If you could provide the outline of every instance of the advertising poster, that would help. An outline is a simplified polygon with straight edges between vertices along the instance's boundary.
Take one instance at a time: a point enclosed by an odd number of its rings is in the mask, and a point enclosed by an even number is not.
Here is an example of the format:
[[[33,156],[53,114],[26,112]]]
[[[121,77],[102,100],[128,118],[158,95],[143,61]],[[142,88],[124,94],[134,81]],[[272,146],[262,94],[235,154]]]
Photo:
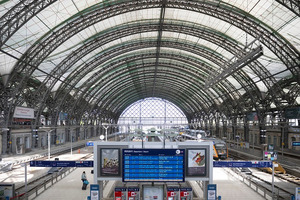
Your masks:
[[[204,149],[188,149],[187,164],[188,162],[187,171],[187,176],[205,176],[206,174],[206,150]]]
[[[14,193],[14,184],[0,184],[0,199],[6,199],[6,197],[10,197],[9,198],[13,197]]]
[[[300,187],[296,187],[295,198],[295,200],[300,200]]]
[[[120,174],[120,150],[118,149],[108,148],[110,149],[100,149],[100,153],[101,159],[100,158],[101,163],[100,164],[100,172],[101,176],[119,176]]]

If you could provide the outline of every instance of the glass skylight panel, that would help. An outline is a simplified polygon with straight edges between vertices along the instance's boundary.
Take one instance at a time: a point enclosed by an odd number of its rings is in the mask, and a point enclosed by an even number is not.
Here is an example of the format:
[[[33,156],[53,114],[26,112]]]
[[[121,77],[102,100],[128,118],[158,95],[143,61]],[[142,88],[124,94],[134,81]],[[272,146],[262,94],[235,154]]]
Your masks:
[[[262,20],[262,21],[270,26],[274,29],[276,30],[282,26],[293,18],[295,14],[294,14],[286,8],[283,6],[282,6],[275,1],[272,1],[272,4],[260,15],[255,15],[258,19]]]
[[[231,54],[221,47],[216,44],[214,44],[208,41],[201,38],[198,38],[190,35],[182,34],[184,33],[168,32],[164,31],[162,35],[163,37],[162,39],[166,38],[164,37],[173,38],[178,38],[178,41],[182,41],[193,42],[191,43],[195,42],[195,43],[213,50],[218,52],[226,57],[227,55],[231,56]]]
[[[14,66],[16,62],[16,60],[12,57],[5,54],[0,53],[0,75],[6,75],[8,74],[12,71]]]
[[[265,66],[267,70],[269,70],[273,75],[283,71],[287,69],[286,66],[281,63],[271,62],[269,62],[269,64]],[[289,73],[291,73],[290,71]]]
[[[259,78],[258,76],[250,67],[246,66],[242,68],[242,71],[246,73],[250,78],[252,80],[255,82],[260,80],[260,76]],[[258,71],[260,71],[259,69]]]
[[[46,63],[41,63],[43,64],[39,65],[39,69],[45,72],[46,73],[51,73],[51,72],[55,67],[56,65],[50,62],[44,62]],[[38,71],[40,70],[35,70],[34,73]]]
[[[38,31],[39,27],[35,27],[36,26],[35,24],[31,26],[23,26],[5,43],[6,46],[10,46],[13,48],[23,47],[24,49],[25,50],[29,48],[42,34]],[[32,29],[31,31],[31,27]]]
[[[7,1],[4,3],[0,4],[0,17],[1,17],[6,13],[14,6],[18,3],[19,3],[19,0],[9,0],[11,1]]]
[[[218,97],[219,95],[214,89],[210,88],[208,88],[209,92],[215,96]]]
[[[85,0],[73,0],[74,4],[75,2],[76,8],[78,8],[80,11],[85,9],[91,6],[92,6],[97,3],[102,2],[101,0],[100,1],[98,0],[87,0],[89,1]]]
[[[92,72],[82,78],[80,80],[76,85],[76,87],[81,87],[83,83],[89,79],[94,73]]]
[[[238,83],[236,79],[231,76],[230,76],[226,78],[235,88],[240,88],[241,87],[240,83]]]
[[[284,71],[280,73],[274,75],[274,77],[276,80],[280,80],[286,78],[291,78],[292,76],[291,72],[289,71]]]
[[[43,82],[46,77],[46,75],[45,74],[41,72],[34,73],[37,75],[33,76],[33,77],[41,82]]]
[[[178,49],[178,50],[176,49],[161,47],[161,50],[165,52],[171,53],[172,52],[174,54],[178,54],[184,56],[185,56],[196,59],[197,60],[198,58],[200,62],[205,62],[210,64],[208,65],[215,66],[215,62],[214,64],[211,60],[209,60],[206,58],[198,55],[191,52],[186,51]]]
[[[261,92],[267,92],[268,90],[268,89],[264,83],[262,82],[264,81],[259,81],[255,83]]]
[[[248,12],[257,4],[257,2],[261,1],[259,0],[247,0],[243,1],[235,0],[222,0],[222,1],[239,8],[240,9],[241,9]]]
[[[299,17],[297,18],[296,18],[290,22],[279,31],[281,35],[283,35],[299,52],[300,50],[300,17]]]
[[[60,86],[62,83],[61,81],[57,81],[53,88],[52,87],[51,92],[53,92],[57,91]],[[62,79],[63,79],[63,78],[62,77]]]

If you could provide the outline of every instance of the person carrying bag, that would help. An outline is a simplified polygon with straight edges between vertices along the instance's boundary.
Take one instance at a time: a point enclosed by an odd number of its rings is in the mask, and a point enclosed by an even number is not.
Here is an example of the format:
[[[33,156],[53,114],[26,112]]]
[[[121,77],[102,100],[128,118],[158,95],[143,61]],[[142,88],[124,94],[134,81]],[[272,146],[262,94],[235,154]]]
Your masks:
[[[89,183],[87,180],[86,175],[84,170],[81,176],[81,179],[83,183],[82,188],[82,190],[86,190],[86,188]]]

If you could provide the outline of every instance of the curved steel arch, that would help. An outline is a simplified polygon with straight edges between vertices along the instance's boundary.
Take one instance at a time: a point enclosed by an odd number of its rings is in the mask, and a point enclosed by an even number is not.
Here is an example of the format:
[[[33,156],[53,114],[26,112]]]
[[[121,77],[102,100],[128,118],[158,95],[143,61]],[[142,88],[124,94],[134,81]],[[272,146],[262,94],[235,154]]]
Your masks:
[[[289,69],[291,60],[295,62],[292,69],[297,66],[297,60],[299,53],[292,45],[277,33],[272,30],[267,26],[245,12],[237,8],[221,3],[216,4],[213,2],[183,2],[178,0],[178,1],[167,2],[166,8],[176,8],[200,12],[220,19],[232,24],[238,27],[252,35],[256,38],[260,35],[260,39],[268,48],[271,44],[265,43],[270,39],[267,36],[281,44],[281,47],[285,54],[290,60],[284,60],[284,61]],[[29,60],[37,55],[43,55],[44,57],[49,54],[64,41],[85,28],[101,20],[114,16],[113,8],[117,14],[125,13],[130,11],[148,8],[155,8],[160,7],[161,4],[143,2],[143,6],[139,4],[139,2],[124,2],[117,2],[110,7],[109,12],[105,12],[103,7],[98,5],[93,8],[89,8],[86,12],[81,12],[80,15],[73,17],[69,20],[65,26],[57,26],[59,27],[63,27],[56,31],[52,31],[56,37],[54,38],[44,36],[45,40],[54,39],[48,46],[47,53],[45,53],[43,48],[39,49],[41,45],[36,48],[32,47],[30,48],[35,50],[36,53],[31,52],[29,56]],[[22,71],[24,66],[23,61],[16,65],[16,71]],[[278,49],[279,52],[275,52],[273,48],[269,48],[277,55],[283,52]],[[44,59],[34,59],[38,62],[31,64],[36,67],[39,61]],[[254,29],[257,29],[258,33],[254,32]],[[42,44],[42,41],[37,42]],[[64,38],[61,38],[63,34]],[[74,19],[74,21],[70,20]]]
[[[183,91],[188,93],[190,95],[197,92],[196,89],[189,84],[187,80],[182,80],[178,78],[174,78],[174,80],[171,78],[175,76],[173,76],[168,74],[167,75],[171,77],[165,80],[160,78],[160,76],[164,77],[166,75],[158,75],[160,83],[167,84],[168,84],[167,87],[172,90],[172,89],[176,90],[177,88],[181,88],[182,90],[181,92],[175,93],[173,94],[176,95],[181,94]],[[188,99],[192,96],[186,96],[184,93],[183,95],[186,100],[181,102],[187,102],[189,106],[193,108],[192,110],[196,110],[200,108],[197,105],[199,105],[201,109],[205,110],[209,108],[209,106],[206,100],[204,99],[201,100],[202,103],[195,102],[192,98]],[[115,94],[111,94],[110,97],[106,98],[103,103],[104,104],[99,107],[107,107],[111,106],[106,104],[111,104],[117,105],[115,107],[119,105],[112,103],[116,101],[118,97],[122,97],[122,95],[119,95],[119,92]],[[117,84],[114,88],[114,90],[120,90],[120,88],[125,87],[125,88],[130,87],[132,88],[132,86],[128,84]],[[138,77],[134,78],[134,81],[139,81],[139,80],[143,81],[145,79]],[[146,85],[151,81],[147,80],[143,82],[145,86]],[[113,99],[111,103],[110,102],[108,103],[109,99]],[[202,97],[197,94],[197,95],[198,96],[200,100],[201,98]],[[174,85],[169,85],[168,83],[172,83]],[[191,103],[195,103],[197,104],[195,105],[191,104]],[[129,80],[124,82],[126,83],[130,81]],[[178,83],[180,80],[180,84]],[[147,87],[145,87],[146,91]],[[137,88],[140,89],[142,88]]]
[[[172,41],[167,41],[165,42],[169,44],[168,45],[172,44]],[[76,80],[76,75],[75,78],[68,78],[68,80]],[[87,62],[87,66],[94,66],[90,64],[92,62],[88,63]],[[184,47],[184,48],[188,47],[186,48],[191,47],[193,46],[190,46],[187,47],[187,45],[186,43]],[[147,42],[138,42],[140,44],[145,43]],[[165,41],[162,41],[162,43],[163,45]],[[110,54],[110,52],[107,52],[107,54]],[[86,67],[84,67],[82,68],[86,69]],[[79,73],[79,70],[76,71]],[[180,48],[180,47],[181,46],[177,47]],[[129,46],[131,46],[130,44]],[[194,48],[190,48],[192,49]],[[194,51],[193,53],[195,53]],[[81,80],[81,77],[80,78]]]
[[[36,15],[47,7],[53,3],[57,1],[58,0],[22,0],[7,12],[0,18],[0,48],[8,41],[11,36],[15,33],[25,24]]]
[[[166,5],[169,6],[171,8],[179,8],[191,10],[199,9],[198,11],[202,13],[209,14],[212,16],[216,16],[216,14],[217,13],[207,13],[205,12],[212,11],[211,8],[210,9],[211,4],[207,2],[200,6],[199,4],[193,4],[192,7],[189,7],[189,4],[181,5],[178,4],[178,2],[174,2],[173,4],[169,3]],[[231,21],[229,12],[229,8],[223,5],[221,6],[220,6],[216,9],[213,10],[216,11],[218,10],[218,12],[217,14],[221,14],[217,16],[217,17],[224,20],[226,17],[230,17],[226,20],[230,23],[231,22],[238,27],[242,28],[244,31],[246,28],[247,27],[243,27],[242,23],[238,24],[239,20],[242,20],[237,17],[240,17],[241,13],[235,13],[237,18],[236,18],[238,22],[236,22]],[[297,56],[293,56],[298,54],[298,52],[293,52],[293,48],[289,43],[287,46],[286,43],[282,42],[283,39],[279,37],[279,38],[274,37],[276,38],[274,39],[278,39],[279,43],[285,44],[286,46],[284,46],[283,51],[283,52],[278,48],[279,51],[274,53],[277,55],[282,55],[282,57],[278,56],[282,59],[285,58],[286,55],[291,55],[292,59],[290,59],[294,64],[291,65],[294,66],[295,62],[294,61]],[[249,19],[249,22],[253,22],[252,23],[256,25],[252,27],[253,29],[257,28],[261,28],[260,29],[258,32],[262,34],[264,36],[262,40],[268,40],[268,37],[265,36],[270,36],[273,40],[274,36],[270,35],[268,31],[266,29],[269,27],[261,27],[255,22],[254,18]],[[275,50],[278,46],[271,44],[273,45],[268,44],[265,42],[264,42],[266,46],[270,47],[274,47],[273,52],[275,51],[274,48]],[[59,39],[62,40],[62,37],[56,37],[56,41],[54,37],[53,39],[57,42],[55,42],[57,45],[61,43],[62,42],[58,42]],[[64,38],[67,38],[72,37],[70,36],[75,34],[71,31],[75,31],[73,28],[69,33],[72,35],[65,36],[67,35],[64,35]],[[57,32],[64,32],[64,34],[65,34],[68,33],[67,30],[62,31],[62,29],[66,28],[66,26],[61,29]],[[252,29],[250,33],[255,36],[256,34],[257,36],[257,30],[255,30],[255,33]],[[49,47],[49,45],[48,45],[49,49],[47,49],[47,52],[52,52],[53,46]],[[105,15],[108,13],[101,13],[103,14],[102,17],[107,18],[110,15]],[[221,15],[223,13],[224,15],[224,13],[228,14],[226,16],[224,19]],[[140,7],[141,8],[134,7],[136,8],[132,8],[132,10],[134,10],[143,9]],[[250,16],[244,16],[243,21],[246,21],[244,20],[249,18],[246,17],[252,17]],[[18,68],[22,70],[22,67],[18,65],[16,65],[17,70]],[[143,6],[148,5],[149,7],[145,6],[148,8],[151,6],[153,6],[152,4],[150,5],[146,4]],[[217,9],[224,9],[221,11],[227,11],[227,13],[226,12],[222,12]],[[39,64],[37,63],[31,63],[31,65],[36,66],[35,64]],[[44,52],[42,51],[37,51],[41,54]],[[287,64],[288,68],[290,65],[288,62]],[[29,72],[31,70],[29,69],[25,69]],[[32,74],[30,73],[26,73],[26,71],[25,70],[25,74]],[[230,9],[230,12],[234,11],[232,10],[234,9]],[[120,11],[124,13],[128,11]],[[75,25],[70,22],[69,24],[72,24],[72,26]],[[116,7],[116,5],[120,6],[120,4],[115,4]],[[98,19],[101,18],[101,17],[97,16]],[[79,19],[82,17],[79,17],[75,19]],[[79,23],[81,25],[86,23]],[[206,7],[202,5],[206,5],[208,7]],[[117,7],[115,9],[119,11]],[[88,13],[92,15],[94,13]],[[263,33],[263,31],[266,31],[266,33]],[[60,36],[60,34],[55,35],[58,36]],[[290,68],[290,69],[294,69],[294,67]],[[77,31],[79,31],[77,26]],[[41,49],[39,50],[43,50],[45,49]],[[34,60],[38,60],[40,59],[36,59]],[[238,11],[242,12],[241,10]],[[284,60],[287,61],[288,59]],[[29,60],[31,60],[30,57]],[[130,6],[132,5],[131,3]],[[124,9],[126,8],[125,6]],[[91,21],[93,20],[88,20]],[[95,23],[97,22],[92,22]],[[250,23],[248,25],[250,24],[253,25]],[[285,53],[288,52],[290,53]]]
[[[119,79],[118,82],[115,83],[117,84],[115,87],[114,85],[114,89],[116,90],[119,88],[117,87],[116,86],[119,85],[117,86],[128,85],[127,82],[131,82],[132,81],[131,79],[129,80],[126,76],[122,78],[123,77],[117,76],[115,77]],[[121,82],[122,80],[126,80],[126,82]],[[145,80],[142,78],[144,77],[140,78],[141,80]],[[99,101],[101,101],[101,99],[96,99]],[[139,71],[138,73],[137,71],[138,75],[140,75]],[[113,81],[113,79],[110,79],[110,81]],[[184,87],[182,88],[186,88],[188,87]],[[193,91],[197,91],[196,89]],[[181,80],[178,78],[177,78],[177,79]],[[109,97],[108,101],[110,99]],[[78,102],[79,104],[81,103],[79,102]],[[95,104],[98,105],[98,103]],[[153,67],[153,62],[152,65]],[[184,79],[183,81],[185,81]],[[194,87],[193,85],[192,87]],[[190,87],[189,89],[191,89]],[[96,95],[98,95],[97,93]]]
[[[94,79],[93,77],[94,80],[99,80],[98,75],[99,77],[98,73],[97,75]],[[186,62],[191,59],[185,59],[187,60],[182,60],[182,62]],[[95,85],[95,82],[92,81],[90,84],[91,85]],[[88,80],[87,83],[83,84],[85,85],[88,85]],[[176,59],[180,58],[180,55],[178,58],[178,55]],[[106,66],[106,68],[108,72],[108,68]],[[230,89],[227,89],[227,91],[230,91]],[[197,61],[193,61],[196,63],[197,63]],[[90,86],[86,87],[89,88],[90,88]],[[153,53],[152,56],[153,57],[154,57]],[[87,92],[82,93],[84,94]],[[142,55],[141,57],[143,57]],[[118,61],[120,61],[119,59]],[[193,65],[192,63],[191,65]],[[195,63],[194,65],[196,65]],[[103,74],[99,74],[101,75]],[[220,96],[222,96],[221,94]],[[78,98],[79,100],[79,97]]]
[[[87,88],[86,90],[90,88],[91,86],[97,84],[93,81],[89,81],[88,79],[87,83],[85,83],[83,84],[87,86]],[[137,60],[143,57],[143,58],[147,58],[145,57],[150,55],[146,55],[142,54],[143,55],[136,55],[131,58]],[[120,63],[119,66],[127,62],[125,61],[132,61],[131,59],[127,58],[127,60],[126,59],[122,60],[118,60],[116,61]],[[103,75],[102,73],[93,78],[96,82],[102,81],[103,84],[103,80],[101,80],[100,81],[98,76],[102,76]],[[175,59],[179,60],[178,59],[183,56],[180,56],[176,55],[176,57],[173,57],[171,54],[172,57],[170,58]],[[153,58],[155,57],[155,53],[154,53],[148,58]],[[194,69],[195,74],[193,74],[194,76],[197,75],[197,71],[195,70]],[[109,70],[106,66],[106,71],[111,72],[110,69]],[[187,60],[182,59],[183,62],[187,62]],[[88,95],[87,91],[81,94],[86,94]],[[191,64],[196,64],[197,62],[198,61],[193,61],[195,62]],[[164,57],[164,54],[159,55],[163,57]],[[78,97],[77,99],[84,98],[82,97]],[[114,73],[114,76],[116,76],[118,75]],[[109,77],[109,81],[111,78],[112,77]],[[136,57],[139,56],[139,58]],[[103,72],[104,74],[106,73],[104,72]],[[165,55],[167,55],[166,53]],[[201,62],[200,64],[202,64]],[[189,73],[188,71],[187,73]],[[97,89],[99,89],[98,87]],[[88,83],[89,82],[91,83]]]
[[[112,41],[115,39],[130,35],[133,32],[128,32],[127,30],[131,31],[134,30],[138,29],[140,33],[144,31],[153,31],[153,29],[150,30],[145,29],[148,27],[149,29],[149,24],[147,24],[146,27],[134,27],[134,26],[129,28],[127,24],[126,29],[120,27],[119,30],[122,30],[119,32],[110,32],[106,34],[102,35],[102,34],[97,36],[97,39],[92,40],[88,43],[75,51],[61,62],[44,81],[44,84],[48,84],[49,91],[48,94],[51,90],[51,89],[63,74],[73,65],[84,56],[86,55],[100,46]],[[209,40],[207,35],[202,32],[205,31],[206,33],[206,30],[202,30],[197,36],[202,36],[204,40],[205,38]],[[231,41],[228,37],[224,37],[224,36],[220,34],[215,34],[219,36],[214,38],[216,39],[215,40],[222,38],[223,40],[225,39]],[[155,27],[155,28],[159,28],[158,27],[156,23],[151,25]],[[116,36],[116,38],[112,39],[109,35]],[[209,36],[212,37],[214,33],[210,33]],[[49,95],[45,92],[43,96]],[[214,41],[215,44],[218,44],[218,41]],[[40,90],[45,90],[42,86]],[[192,28],[196,29],[195,25]],[[173,29],[169,29],[170,32]],[[91,37],[95,39],[95,36]],[[39,93],[37,96],[41,96]]]
[[[126,86],[122,86],[122,90],[124,91],[123,95],[118,98],[114,99],[110,105],[109,104],[108,109],[113,110],[111,111],[117,114],[117,113],[122,112],[125,108],[125,106],[132,104],[134,100],[130,100],[132,96],[136,96],[136,98],[141,98],[140,94],[143,94],[142,98],[151,97],[151,88],[150,88],[143,90],[137,90],[133,89],[129,86],[124,85]],[[193,113],[192,111],[197,109],[191,104],[185,105],[183,105],[184,100],[188,97],[188,94],[184,94],[180,89],[172,87],[165,87],[164,91],[160,96],[160,97],[164,97],[166,99],[172,99],[171,102],[172,102],[177,106],[180,108],[185,110],[184,112],[186,116],[190,116],[191,113]],[[195,98],[195,100],[191,99],[190,102],[197,102]],[[173,91],[177,91],[177,96],[176,94],[175,96]],[[114,101],[115,102],[116,102],[115,106],[112,106]],[[173,83],[173,81],[169,81],[169,83]],[[125,102],[123,103],[118,103],[120,102]],[[178,94],[180,91],[180,95]]]
[[[171,102],[177,106],[176,102],[176,98],[175,98],[169,94],[165,93],[165,95],[161,95],[157,98],[160,98],[165,99]],[[133,95],[135,94],[131,95],[128,95],[128,97],[126,97],[129,101],[127,102],[136,102],[136,100],[141,100]],[[119,105],[123,107],[118,108],[120,111],[127,107],[131,105],[131,104],[126,103],[125,105],[125,102],[123,105]],[[187,114],[184,113],[188,121],[191,120],[192,116],[191,113],[187,113]],[[116,118],[119,119],[119,118],[121,114],[122,113],[117,112],[116,114]],[[145,96],[145,98],[152,97],[150,96]],[[150,93],[151,93],[150,89],[149,92]]]
[[[179,79],[179,81],[183,80],[185,79]],[[113,81],[111,78],[110,81]],[[118,78],[117,75],[116,77]],[[122,84],[121,82],[120,85]],[[176,75],[175,73],[174,75]],[[152,64],[153,66],[153,63]],[[174,77],[174,76],[173,75],[173,77]],[[108,82],[108,84],[109,84],[109,83]],[[98,95],[98,94],[97,93],[97,95]],[[200,96],[201,96],[201,95],[200,94]],[[99,101],[100,101],[100,100],[99,99]]]
[[[33,17],[40,12],[53,3],[57,1],[58,0],[23,0],[18,3],[1,17],[0,20],[0,47],[7,42],[9,38],[16,32]],[[300,16],[300,6],[298,2],[297,4],[297,0],[276,0],[278,3],[284,6],[294,13],[298,16]]]
[[[127,77],[124,77],[122,80],[120,77],[121,80],[117,82],[118,86],[118,87],[114,86],[114,89],[116,90],[119,89],[117,88],[123,85],[127,85],[127,83],[125,82],[120,82],[124,79],[128,82],[132,81],[130,80],[128,80]],[[182,79],[176,78],[180,81]],[[139,79],[143,80],[145,79],[141,78]],[[98,99],[98,101],[101,101],[101,99]],[[182,82],[185,81],[184,79]],[[98,103],[95,104],[98,105]],[[185,88],[184,86],[183,88]],[[110,99],[109,97],[108,99]],[[153,63],[152,64],[153,66]]]
[[[80,51],[79,52],[77,51],[74,52],[75,55],[79,55],[84,56],[79,53]],[[68,63],[72,63],[73,62],[69,62],[70,59],[71,61],[75,59],[71,59],[68,57],[69,58],[64,60],[68,60],[65,62],[69,61],[68,62]],[[69,78],[69,80],[75,80],[76,80],[76,76],[75,79],[73,78]],[[55,69],[54,71],[59,72],[61,71],[59,69],[58,71],[59,67],[56,71]],[[162,41],[162,44],[164,44],[164,41]],[[256,69],[256,67],[253,67],[253,69]],[[97,42],[92,42],[94,44]],[[58,74],[62,74],[64,73],[60,73]],[[250,83],[247,84],[250,85]],[[191,47],[190,45],[189,47]],[[85,47],[84,49],[86,49]],[[191,49],[193,49],[192,47]],[[85,52],[87,52],[86,50]],[[88,52],[90,52],[89,50]],[[40,96],[39,94],[38,96]],[[78,71],[79,73],[79,70]],[[81,80],[81,77],[80,78]]]
[[[129,105],[126,104],[126,106],[123,103],[122,107],[126,107],[125,109],[120,109],[118,110],[123,110],[122,113],[117,113],[116,115],[118,120],[120,119],[121,115],[126,113],[126,112],[130,111],[131,108],[138,105],[139,104],[143,104],[145,102],[147,103],[148,100],[153,101],[151,100],[155,101],[164,102],[172,106],[173,107],[181,114],[185,117],[187,118],[187,122],[188,121],[188,117],[186,115],[183,110],[173,103],[174,101],[174,99],[166,99],[159,97],[149,97],[151,98],[140,99],[136,101]],[[130,98],[134,98],[133,96]],[[176,102],[176,99],[175,100]]]
[[[300,5],[299,1],[295,0],[276,0],[278,3],[286,7],[287,8],[299,17],[300,17]]]

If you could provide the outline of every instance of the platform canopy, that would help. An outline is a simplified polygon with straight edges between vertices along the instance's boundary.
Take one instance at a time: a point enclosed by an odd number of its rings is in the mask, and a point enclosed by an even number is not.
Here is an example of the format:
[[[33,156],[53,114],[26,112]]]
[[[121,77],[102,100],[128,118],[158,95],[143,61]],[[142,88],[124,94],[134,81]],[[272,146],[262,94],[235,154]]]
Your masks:
[[[1,103],[0,107],[7,119],[11,119],[14,108],[20,106],[35,108],[36,116],[47,115],[56,120],[61,112],[68,113],[69,119],[88,117],[100,117],[117,120],[122,112],[130,105],[138,100],[150,97],[156,97],[168,100],[180,108],[190,120],[217,113],[226,117],[256,111],[282,110],[287,107],[300,105],[300,52],[300,6],[297,0],[133,0],[107,0],[103,1],[85,0],[1,0],[0,5],[0,67],[1,83],[0,87]]]

